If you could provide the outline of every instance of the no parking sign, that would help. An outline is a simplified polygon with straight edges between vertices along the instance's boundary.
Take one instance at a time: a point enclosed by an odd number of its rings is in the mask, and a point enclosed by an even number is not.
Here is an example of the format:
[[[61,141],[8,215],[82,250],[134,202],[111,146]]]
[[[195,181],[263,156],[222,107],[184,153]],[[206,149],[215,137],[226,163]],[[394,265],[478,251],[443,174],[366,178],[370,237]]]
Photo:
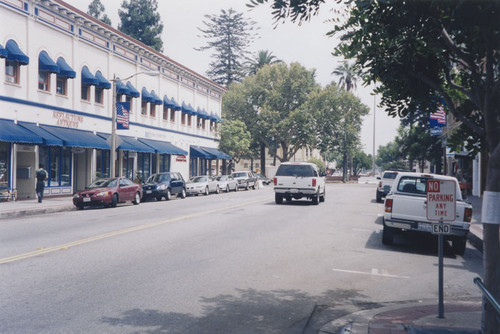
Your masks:
[[[452,180],[427,180],[427,219],[431,221],[456,221],[456,183]]]

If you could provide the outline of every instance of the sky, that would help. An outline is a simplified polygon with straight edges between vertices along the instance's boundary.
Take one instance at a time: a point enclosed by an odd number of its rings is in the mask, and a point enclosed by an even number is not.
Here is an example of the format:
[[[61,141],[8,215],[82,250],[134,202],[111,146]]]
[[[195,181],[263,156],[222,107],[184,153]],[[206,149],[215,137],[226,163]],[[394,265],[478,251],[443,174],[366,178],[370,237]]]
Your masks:
[[[206,28],[202,22],[206,15],[219,15],[222,9],[227,10],[231,8],[240,13],[244,13],[244,17],[256,22],[258,37],[248,48],[251,53],[256,55],[259,50],[268,50],[277,58],[288,63],[297,62],[308,69],[316,69],[316,81],[323,86],[340,79],[331,73],[340,63],[342,59],[334,58],[331,54],[336,44],[336,38],[325,36],[334,26],[326,20],[333,17],[332,7],[325,5],[321,7],[319,13],[309,21],[301,24],[288,22],[275,25],[272,16],[270,5],[262,5],[250,10],[246,5],[251,0],[158,0],[158,8],[164,27],[162,36],[163,44],[163,53],[175,61],[205,76],[210,62],[211,49],[201,52],[194,49],[206,45],[206,41],[200,37],[201,33],[197,28]],[[383,109],[375,106],[376,97],[372,95],[373,87],[362,87],[361,79],[357,81],[357,87],[353,92],[370,110],[370,114],[364,117],[361,132],[361,140],[364,150],[368,155],[373,153],[374,126],[375,128],[375,150],[391,141],[396,137],[399,120],[388,116]],[[122,0],[100,0],[105,7],[105,11],[112,21],[112,26],[116,28],[119,22],[118,11],[121,5]],[[66,0],[67,3],[87,13],[91,0]],[[340,6],[333,1],[331,6]]]

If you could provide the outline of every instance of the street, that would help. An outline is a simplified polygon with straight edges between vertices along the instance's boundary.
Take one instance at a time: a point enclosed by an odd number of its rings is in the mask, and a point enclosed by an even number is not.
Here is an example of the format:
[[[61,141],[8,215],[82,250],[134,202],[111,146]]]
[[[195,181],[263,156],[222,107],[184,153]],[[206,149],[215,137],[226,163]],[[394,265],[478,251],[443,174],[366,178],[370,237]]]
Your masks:
[[[414,301],[437,298],[437,245],[434,239],[396,236],[393,246],[382,246],[381,237],[383,204],[376,203],[374,184],[327,184],[326,201],[317,206],[305,200],[275,205],[272,184],[262,189],[142,203],[138,206],[128,204],[112,209],[90,209],[0,221],[0,278],[1,282],[0,333],[302,333],[315,309],[324,305],[330,307],[329,319],[389,302]],[[444,270],[444,298],[479,297],[480,293],[472,279],[482,273],[482,255],[468,244],[464,257],[454,256],[448,243],[445,247]]]

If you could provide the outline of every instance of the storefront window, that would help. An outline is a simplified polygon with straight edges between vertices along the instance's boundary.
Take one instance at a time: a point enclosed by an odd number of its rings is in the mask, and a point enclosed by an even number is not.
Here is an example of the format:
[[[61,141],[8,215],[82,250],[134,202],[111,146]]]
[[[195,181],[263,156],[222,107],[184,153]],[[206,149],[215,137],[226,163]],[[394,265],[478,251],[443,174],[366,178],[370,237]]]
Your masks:
[[[52,147],[50,151],[50,170],[46,170],[49,172],[49,186],[58,186],[59,184],[60,168],[61,159],[60,161],[60,147]]]
[[[8,187],[9,185],[9,160],[10,144],[5,142],[0,142],[0,187]]]
[[[108,150],[97,150],[96,174],[96,178],[110,177],[109,176],[109,159],[110,151]]]
[[[122,175],[132,180],[134,179],[133,166],[134,159],[133,158],[129,158],[129,152],[127,151],[125,151],[123,155],[122,168]]]
[[[151,162],[149,153],[138,153],[138,164],[137,169],[136,178],[143,182],[150,176],[150,164]]]
[[[170,157],[172,157],[168,154],[161,154],[160,157],[160,172],[166,172],[170,171]]]
[[[45,182],[46,186],[54,187],[63,186],[71,186],[71,174],[72,158],[71,149],[66,147],[51,147],[41,146],[39,152],[39,162],[49,174],[48,180]]]
[[[61,156],[62,161],[61,162],[61,176],[60,178],[61,182],[61,186],[67,186],[71,185],[71,160],[72,156],[71,153],[71,149],[67,147],[63,147],[65,148],[61,148],[62,153]]]
[[[39,164],[41,164],[45,170],[46,170],[49,172],[50,161],[50,148],[45,146],[41,146],[39,150]],[[45,184],[47,187],[48,183],[48,180],[49,179],[45,180]],[[49,173],[49,177],[50,177],[50,173]],[[38,168],[38,166],[35,167]]]

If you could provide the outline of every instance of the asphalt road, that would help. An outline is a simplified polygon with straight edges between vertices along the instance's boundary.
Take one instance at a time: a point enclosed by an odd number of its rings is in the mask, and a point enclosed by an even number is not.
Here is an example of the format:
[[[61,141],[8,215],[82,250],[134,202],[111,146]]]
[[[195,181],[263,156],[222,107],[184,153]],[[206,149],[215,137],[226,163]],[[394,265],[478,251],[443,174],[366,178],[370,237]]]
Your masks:
[[[362,184],[328,184],[326,202],[314,207],[307,201],[295,201],[290,204],[276,205],[271,185],[262,189],[145,203],[138,206],[122,205],[114,209],[89,209],[0,222],[0,333],[300,333],[307,327],[322,325],[317,320],[313,326],[309,317],[321,307],[330,306],[330,318],[389,302],[410,301],[437,297],[437,247],[434,239],[397,237],[393,247],[381,245],[381,214],[384,206],[375,202],[375,186]],[[481,296],[471,280],[482,272],[481,254],[469,245],[464,257],[454,256],[449,245],[445,249],[445,298]]]

